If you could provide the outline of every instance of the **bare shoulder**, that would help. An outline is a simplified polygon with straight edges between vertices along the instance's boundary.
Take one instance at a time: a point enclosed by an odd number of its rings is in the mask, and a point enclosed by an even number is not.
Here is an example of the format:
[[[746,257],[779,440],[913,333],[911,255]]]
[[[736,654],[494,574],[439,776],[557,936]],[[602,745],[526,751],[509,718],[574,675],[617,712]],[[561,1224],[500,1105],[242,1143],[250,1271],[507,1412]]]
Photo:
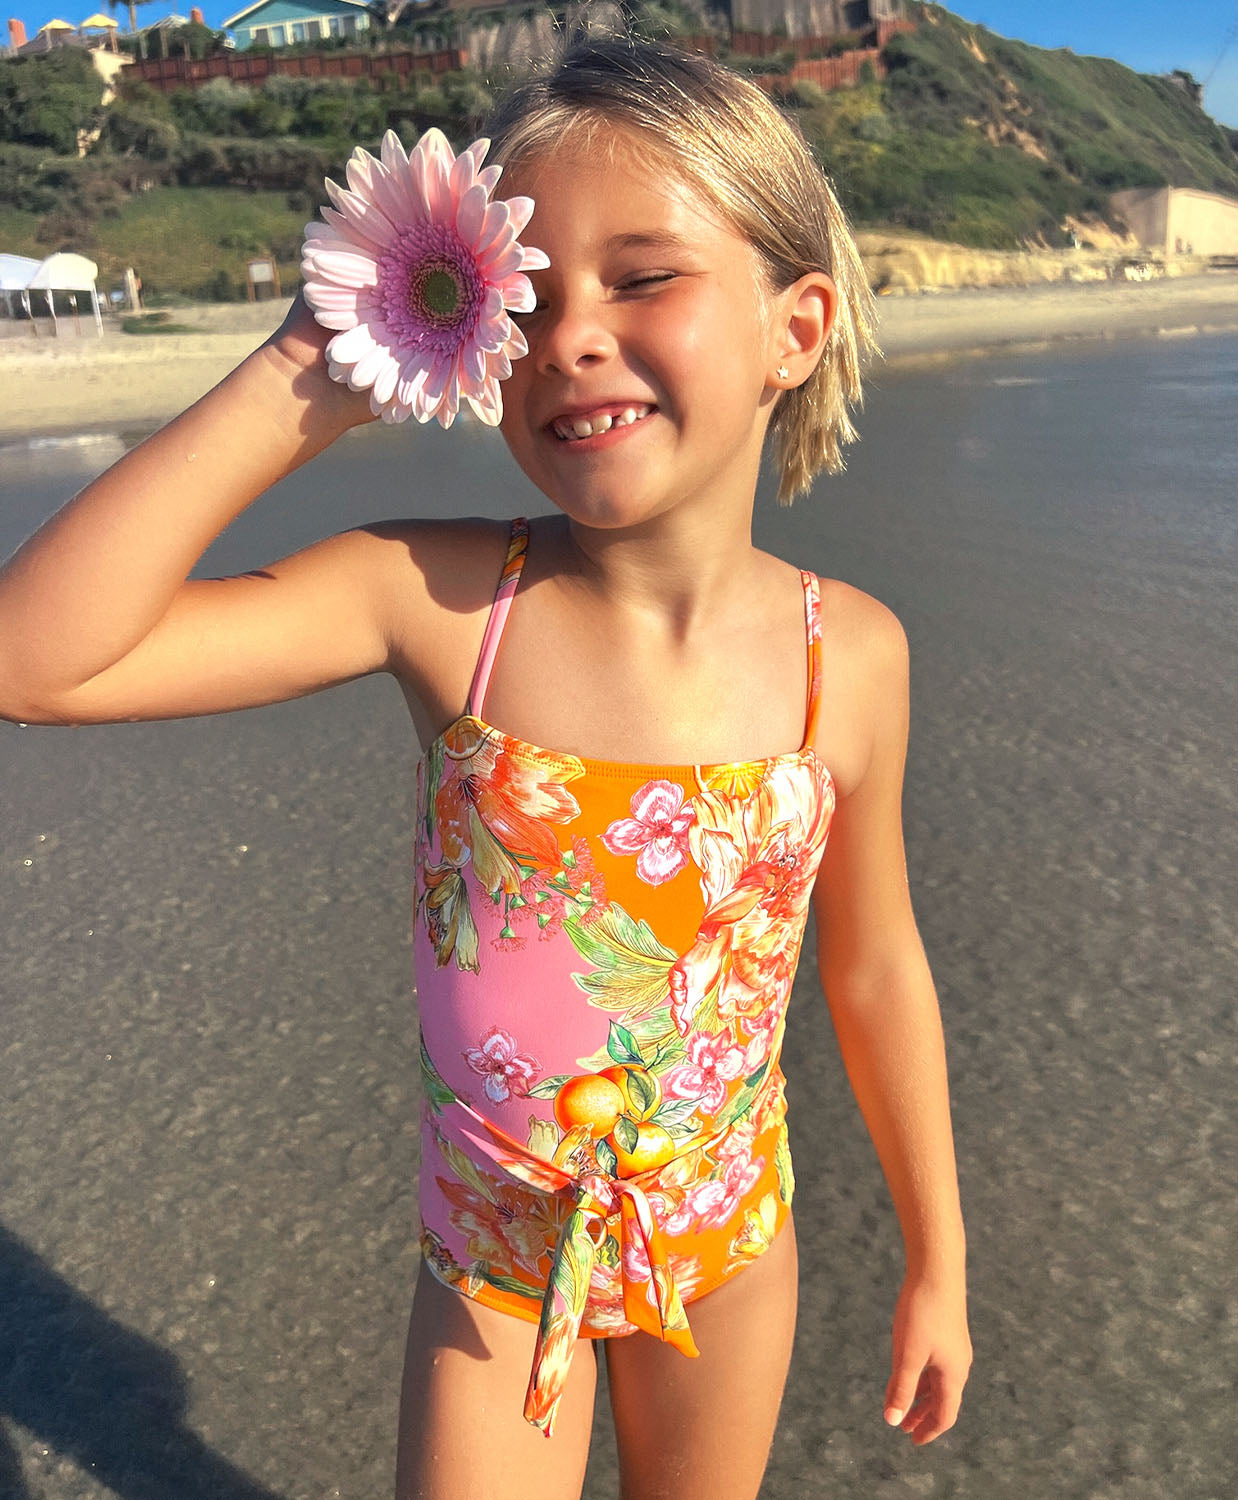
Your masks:
[[[463,518],[446,521],[394,519],[371,523],[357,530],[365,536],[376,580],[391,591],[400,611],[464,612],[489,602],[505,555],[511,523],[480,518]]]
[[[906,745],[908,705],[909,651],[905,629],[893,609],[875,597],[841,580],[821,577],[823,680],[823,711],[819,719],[818,750],[832,770],[841,793],[845,794],[860,784],[878,746]]]
[[[447,521],[393,519],[361,527],[369,557],[367,572],[379,595],[389,649],[389,668],[410,698],[422,704],[429,720],[446,722],[460,709],[507,549],[511,523],[480,518],[464,518]]]
[[[840,647],[879,659],[905,655],[908,648],[904,626],[892,609],[877,598],[842,580],[823,577],[819,579],[822,605],[823,636],[832,631]]]

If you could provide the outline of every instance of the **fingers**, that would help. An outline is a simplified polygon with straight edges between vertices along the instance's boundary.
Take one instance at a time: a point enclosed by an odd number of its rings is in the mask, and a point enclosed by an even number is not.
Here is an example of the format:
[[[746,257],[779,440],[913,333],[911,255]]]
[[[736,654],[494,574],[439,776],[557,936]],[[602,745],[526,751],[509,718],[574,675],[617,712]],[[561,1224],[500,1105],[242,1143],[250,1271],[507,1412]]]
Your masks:
[[[942,1370],[928,1366],[915,1381],[904,1374],[894,1377],[888,1389],[884,1416],[888,1424],[898,1427],[910,1437],[915,1445],[921,1446],[933,1441],[954,1426],[961,1405],[962,1383],[949,1380]]]

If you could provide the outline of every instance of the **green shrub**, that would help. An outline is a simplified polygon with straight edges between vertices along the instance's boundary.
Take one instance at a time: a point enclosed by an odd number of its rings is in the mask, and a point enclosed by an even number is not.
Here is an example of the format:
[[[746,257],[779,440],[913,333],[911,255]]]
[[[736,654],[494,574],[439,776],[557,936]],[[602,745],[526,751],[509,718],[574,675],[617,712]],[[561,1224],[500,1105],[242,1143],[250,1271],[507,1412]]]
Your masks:
[[[45,147],[63,155],[76,154],[79,131],[92,131],[98,126],[102,112],[103,80],[82,48],[65,47],[44,55],[33,55],[0,60],[0,141]]]

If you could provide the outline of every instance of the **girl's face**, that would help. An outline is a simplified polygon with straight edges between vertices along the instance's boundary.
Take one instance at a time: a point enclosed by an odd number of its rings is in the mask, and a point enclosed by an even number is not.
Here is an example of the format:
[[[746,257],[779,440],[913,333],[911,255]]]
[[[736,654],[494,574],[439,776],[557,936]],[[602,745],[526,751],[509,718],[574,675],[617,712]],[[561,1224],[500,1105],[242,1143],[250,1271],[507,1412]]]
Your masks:
[[[537,207],[525,237],[548,254],[551,267],[531,274],[538,306],[516,320],[531,346],[504,384],[504,437],[525,474],[567,515],[583,525],[612,528],[636,525],[684,504],[751,508],[779,354],[760,283],[759,255],[696,191],[620,144],[612,164],[605,155],[574,151],[505,173],[504,191],[533,195]]]

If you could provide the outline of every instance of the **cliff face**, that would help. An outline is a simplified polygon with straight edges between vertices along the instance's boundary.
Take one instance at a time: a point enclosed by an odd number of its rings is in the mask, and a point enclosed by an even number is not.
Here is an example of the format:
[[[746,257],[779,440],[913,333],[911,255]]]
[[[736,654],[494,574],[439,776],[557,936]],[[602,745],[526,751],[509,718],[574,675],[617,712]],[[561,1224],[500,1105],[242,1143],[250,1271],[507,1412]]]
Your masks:
[[[732,0],[716,8],[726,13],[731,29],[765,35],[784,35],[790,38],[825,37],[868,31],[880,21],[902,19],[905,14],[904,0]]]

